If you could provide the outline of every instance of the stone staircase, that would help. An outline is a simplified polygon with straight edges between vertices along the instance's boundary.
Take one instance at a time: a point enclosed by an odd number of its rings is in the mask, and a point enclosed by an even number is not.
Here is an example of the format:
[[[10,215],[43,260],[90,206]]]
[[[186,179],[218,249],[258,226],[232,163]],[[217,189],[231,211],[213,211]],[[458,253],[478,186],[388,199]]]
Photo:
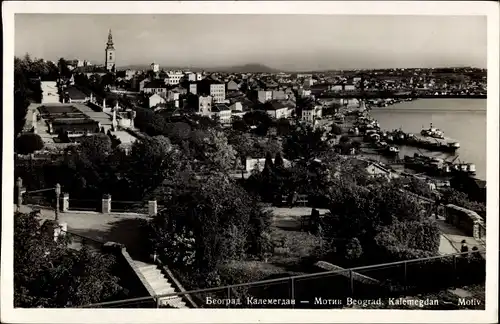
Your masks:
[[[166,294],[175,292],[175,288],[173,287],[168,279],[157,265],[153,264],[144,263],[139,261],[134,261],[136,264],[139,271],[144,277],[151,287],[156,295]],[[171,296],[169,297],[165,297],[160,299],[160,305],[173,308],[188,308],[182,298],[178,296]]]

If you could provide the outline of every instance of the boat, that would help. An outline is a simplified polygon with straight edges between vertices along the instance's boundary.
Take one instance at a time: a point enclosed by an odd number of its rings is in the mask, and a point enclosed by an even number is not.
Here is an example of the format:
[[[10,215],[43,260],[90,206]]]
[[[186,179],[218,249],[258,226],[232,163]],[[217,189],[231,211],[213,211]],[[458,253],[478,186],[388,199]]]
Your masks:
[[[382,154],[386,156],[394,157],[398,155],[400,151],[398,147],[396,146],[390,145],[386,142],[377,142],[375,145],[377,151]]]
[[[448,164],[441,159],[437,158],[429,157],[422,154],[415,153],[413,157],[409,156],[404,156],[404,164],[406,168],[412,169],[419,172],[424,172],[428,174],[428,175],[441,176],[451,175],[452,170]]]
[[[421,131],[421,135],[426,137],[430,137],[440,139],[444,139],[444,133],[440,130],[436,128],[433,127],[432,123],[431,123],[429,128],[427,129],[422,129]]]
[[[429,175],[444,176],[461,175],[474,176],[476,173],[476,168],[475,164],[463,162],[455,163],[454,162],[458,157],[457,155],[452,161],[448,161],[438,158],[425,156],[424,154],[415,153],[413,157],[409,156],[404,156],[404,161],[405,167],[418,171],[427,173]]]

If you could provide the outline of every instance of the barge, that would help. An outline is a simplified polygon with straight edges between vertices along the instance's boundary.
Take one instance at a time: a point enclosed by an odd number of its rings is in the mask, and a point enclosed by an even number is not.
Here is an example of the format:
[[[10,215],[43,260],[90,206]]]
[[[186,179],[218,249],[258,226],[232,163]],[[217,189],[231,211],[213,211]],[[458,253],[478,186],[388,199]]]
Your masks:
[[[463,175],[474,176],[476,172],[476,166],[472,163],[454,163],[454,161],[447,161],[439,158],[431,157],[426,156],[422,154],[415,153],[413,157],[411,156],[404,156],[404,164],[406,168],[412,169],[418,172],[423,172],[431,176],[451,176],[461,174]]]

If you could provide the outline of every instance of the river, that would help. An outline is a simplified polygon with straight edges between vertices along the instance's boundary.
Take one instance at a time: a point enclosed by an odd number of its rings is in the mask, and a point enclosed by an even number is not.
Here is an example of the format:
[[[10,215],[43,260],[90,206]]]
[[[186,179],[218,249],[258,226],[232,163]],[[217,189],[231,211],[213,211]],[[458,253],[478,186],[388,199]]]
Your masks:
[[[459,155],[456,161],[475,163],[476,167],[476,178],[486,180],[486,115],[487,99],[418,99],[413,101],[400,103],[386,107],[376,107],[371,110],[370,115],[379,122],[381,129],[390,130],[402,128],[404,132],[419,134],[423,127],[428,128],[430,124],[443,131],[446,137],[452,138],[460,142],[461,146],[455,155]],[[400,151],[400,157],[407,155],[412,155],[419,150],[413,147],[401,146]],[[453,159],[454,155],[436,152],[431,152],[424,150],[419,151],[430,156]]]

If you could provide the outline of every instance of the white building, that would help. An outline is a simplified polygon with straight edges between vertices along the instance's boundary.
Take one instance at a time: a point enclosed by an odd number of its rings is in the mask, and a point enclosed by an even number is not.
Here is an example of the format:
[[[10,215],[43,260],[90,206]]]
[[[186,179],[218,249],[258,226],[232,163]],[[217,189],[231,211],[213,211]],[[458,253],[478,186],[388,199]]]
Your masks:
[[[221,103],[225,101],[225,84],[221,83],[213,83],[211,84],[210,85],[210,96],[212,96],[215,103]]]
[[[307,90],[303,88],[299,88],[298,91],[298,95],[303,98],[311,96],[312,92],[311,90]]]
[[[210,96],[199,96],[198,99],[198,114],[202,115],[203,116],[208,116],[210,117],[212,113],[212,97]]]
[[[221,124],[226,125],[231,123],[232,119],[232,112],[230,108],[225,104],[214,104],[214,106],[212,110],[212,114],[214,117],[214,115],[218,117]]]
[[[183,77],[184,77],[184,74],[182,72],[178,71],[172,72],[174,71],[171,71],[167,73],[167,78],[165,79],[165,83],[168,85],[178,85]]]
[[[152,108],[157,106],[160,104],[164,104],[167,102],[166,98],[162,95],[156,93],[149,97],[149,108]]]
[[[152,63],[151,66],[151,70],[156,73],[160,71],[160,65],[156,63]]]
[[[321,118],[322,116],[322,107],[320,106],[316,106],[314,107],[304,108],[302,111],[302,120],[305,121],[313,123],[317,118]]]

